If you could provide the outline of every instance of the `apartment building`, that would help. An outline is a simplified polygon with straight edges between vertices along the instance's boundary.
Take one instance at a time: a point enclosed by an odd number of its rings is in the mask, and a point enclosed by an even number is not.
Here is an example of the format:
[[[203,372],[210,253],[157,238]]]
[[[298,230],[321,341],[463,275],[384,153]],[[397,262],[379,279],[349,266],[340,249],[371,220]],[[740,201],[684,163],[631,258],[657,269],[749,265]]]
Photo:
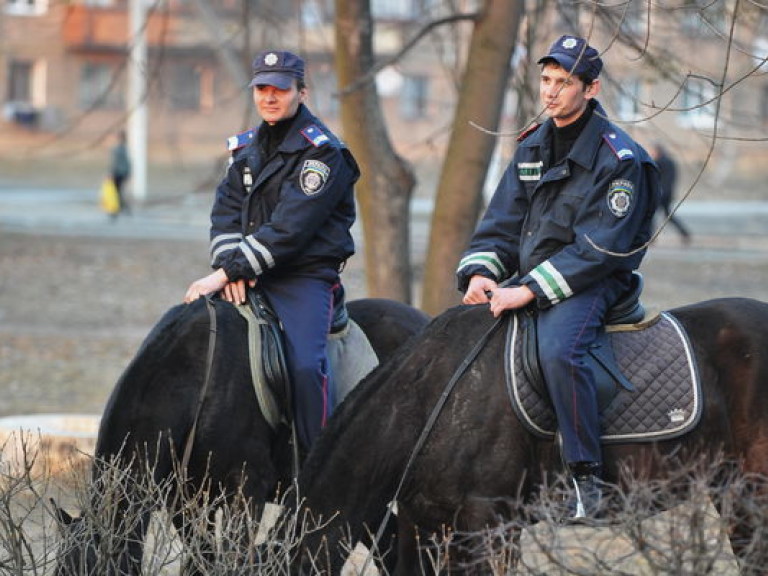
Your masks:
[[[68,158],[74,161],[101,157],[112,134],[125,127],[128,114],[126,95],[131,42],[131,2],[143,1],[146,11],[148,136],[150,163],[208,167],[224,154],[225,137],[258,121],[245,86],[253,53],[270,46],[291,49],[306,55],[311,108],[338,131],[338,97],[333,62],[333,0],[66,0],[4,0],[0,18],[0,157],[21,160],[35,156]],[[768,123],[768,10],[755,3],[742,3],[737,20],[732,42],[728,42],[733,0],[677,0],[594,5],[570,0],[548,0],[540,2],[528,1],[502,129],[511,136],[536,115],[536,67],[527,56],[544,53],[549,41],[566,31],[593,35],[593,44],[605,51],[606,71],[602,99],[612,117],[641,141],[664,139],[686,163],[684,167],[692,176],[708,153],[717,118],[718,142],[707,180],[717,183],[762,178],[767,167],[764,137]],[[461,59],[471,28],[467,23],[437,29],[404,58],[378,75],[377,82],[391,138],[397,150],[415,166],[421,187],[432,191],[442,162],[460,82]],[[468,11],[482,7],[481,0],[465,0],[451,3],[422,0],[370,0],[376,23],[376,54],[380,59],[393,55],[428,21],[456,7]],[[501,137],[499,162],[503,164],[514,148],[514,137]]]
[[[247,85],[252,54],[269,47],[292,49],[306,56],[311,109],[337,129],[339,102],[332,60],[334,35],[331,2],[209,0],[145,0],[146,12],[148,141],[151,162],[208,162],[225,153],[224,142],[228,136],[257,122]],[[131,43],[131,0],[4,0],[0,21],[0,154],[10,159],[30,153],[55,156],[63,154],[74,160],[98,154],[113,133],[125,127],[129,112],[126,99]],[[402,128],[404,146],[433,130],[436,115],[444,117],[439,124],[445,126],[450,116],[451,101],[429,100],[430,80],[428,73],[434,66],[421,50],[406,63],[381,75],[380,84],[385,108],[390,112],[394,132]],[[375,2],[382,28],[377,37],[377,50],[390,54],[401,46],[418,3],[396,0]]]

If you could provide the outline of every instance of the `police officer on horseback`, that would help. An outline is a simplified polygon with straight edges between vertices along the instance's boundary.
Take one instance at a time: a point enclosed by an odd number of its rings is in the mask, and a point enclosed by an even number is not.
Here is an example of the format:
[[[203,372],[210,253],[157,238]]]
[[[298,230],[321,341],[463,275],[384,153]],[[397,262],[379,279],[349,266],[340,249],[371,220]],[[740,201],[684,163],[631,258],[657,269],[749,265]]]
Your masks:
[[[223,299],[236,304],[245,303],[247,288],[257,286],[280,319],[284,333],[286,358],[291,381],[295,423],[302,450],[307,451],[327,420],[334,402],[326,345],[334,304],[341,294],[340,271],[355,249],[350,230],[355,219],[353,187],[360,174],[356,161],[343,143],[306,107],[307,92],[303,59],[287,51],[266,51],[255,57],[251,83],[254,102],[263,122],[256,128],[229,139],[232,161],[217,190],[211,214],[210,245],[213,273],[190,284],[184,299],[188,303],[206,294],[219,293]]]
[[[540,100],[548,119],[521,134],[518,147],[456,271],[465,304],[489,303],[495,317],[507,310],[532,307],[537,310],[540,361],[562,439],[562,450],[573,489],[567,505],[567,516],[577,518],[596,515],[601,502],[601,467],[600,426],[594,376],[584,359],[610,309],[631,286],[631,277],[643,258],[659,196],[659,179],[656,167],[646,151],[612,123],[597,100],[602,62],[597,51],[582,38],[564,35],[552,45],[547,55],[540,59]],[[513,285],[502,287],[498,284],[515,276]]]

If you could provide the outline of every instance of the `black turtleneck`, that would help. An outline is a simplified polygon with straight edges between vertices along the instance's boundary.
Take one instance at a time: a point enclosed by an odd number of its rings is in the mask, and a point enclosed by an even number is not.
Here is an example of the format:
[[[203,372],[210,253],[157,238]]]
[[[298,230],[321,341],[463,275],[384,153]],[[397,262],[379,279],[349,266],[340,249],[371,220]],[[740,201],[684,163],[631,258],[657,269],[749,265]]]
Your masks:
[[[261,150],[264,158],[270,158],[276,151],[281,142],[283,141],[292,123],[296,116],[279,121],[274,124],[269,124],[264,122],[259,130],[259,141]]]
[[[578,137],[592,116],[594,107],[593,101],[589,101],[585,110],[579,118],[572,123],[560,128],[555,126],[553,132],[552,149],[554,166],[566,158]]]

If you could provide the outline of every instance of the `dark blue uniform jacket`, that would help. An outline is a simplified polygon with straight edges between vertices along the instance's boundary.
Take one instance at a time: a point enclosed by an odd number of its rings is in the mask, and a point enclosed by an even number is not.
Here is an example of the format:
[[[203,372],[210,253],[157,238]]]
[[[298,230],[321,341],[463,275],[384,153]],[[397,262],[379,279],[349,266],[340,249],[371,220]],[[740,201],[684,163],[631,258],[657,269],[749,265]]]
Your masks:
[[[593,100],[594,111],[566,159],[553,166],[550,160],[554,125],[551,119],[526,136],[520,143],[511,163],[506,170],[457,270],[459,290],[465,291],[472,276],[478,273],[500,282],[516,274],[520,283],[529,286],[535,294],[538,307],[547,308],[578,292],[595,281],[613,275],[627,274],[639,266],[645,250],[635,251],[649,240],[653,214],[658,204],[660,192],[658,171],[650,156],[626,134],[608,121],[601,106]]]
[[[234,137],[232,161],[223,180],[218,187],[211,215],[211,263],[214,268],[223,268],[230,280],[251,279],[265,275],[299,274],[315,275],[332,268],[337,271],[344,261],[355,252],[350,229],[355,219],[353,188],[359,176],[358,166],[345,145],[301,104],[298,112],[277,150],[267,159],[259,148],[258,129]]]

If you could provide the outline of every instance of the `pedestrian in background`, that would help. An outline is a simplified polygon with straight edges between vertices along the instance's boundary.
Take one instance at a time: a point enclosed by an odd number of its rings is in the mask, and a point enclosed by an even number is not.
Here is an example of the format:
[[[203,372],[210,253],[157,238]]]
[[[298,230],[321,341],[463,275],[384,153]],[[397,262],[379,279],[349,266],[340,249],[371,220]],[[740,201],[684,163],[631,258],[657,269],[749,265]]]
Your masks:
[[[665,218],[669,218],[669,222],[677,229],[681,236],[683,243],[687,245],[691,240],[691,233],[676,214],[669,217],[672,212],[672,203],[676,188],[678,171],[676,162],[661,143],[655,141],[650,148],[650,153],[657,165],[660,173],[661,187],[661,195],[659,204],[659,208],[664,211]]]
[[[128,208],[124,191],[124,186],[131,174],[131,164],[126,145],[126,135],[124,131],[120,131],[117,136],[117,142],[111,151],[110,176],[114,184],[117,193],[119,204],[118,212],[128,212]]]

